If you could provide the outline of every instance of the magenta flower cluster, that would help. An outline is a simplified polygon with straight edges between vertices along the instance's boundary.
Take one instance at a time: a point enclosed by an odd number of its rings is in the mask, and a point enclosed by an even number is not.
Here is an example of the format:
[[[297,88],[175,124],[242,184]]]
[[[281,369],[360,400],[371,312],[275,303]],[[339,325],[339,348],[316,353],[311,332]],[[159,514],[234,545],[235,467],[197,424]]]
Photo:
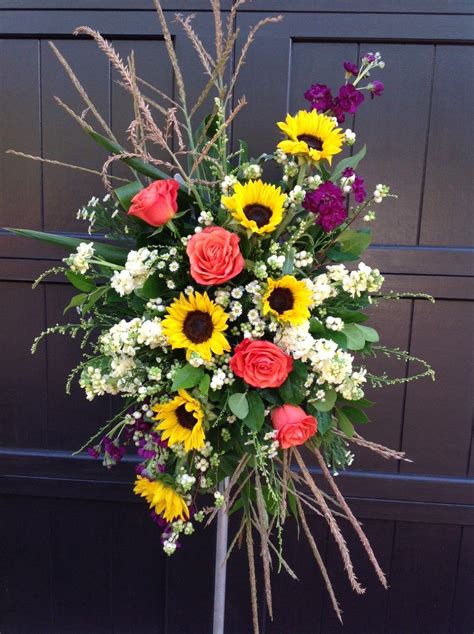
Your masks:
[[[306,194],[306,196],[302,204],[305,209],[315,214],[315,222],[320,225],[325,232],[330,232],[344,222],[347,217],[347,212],[344,194],[339,187],[329,181],[320,185],[316,190]]]
[[[312,84],[310,88],[304,92],[304,96],[310,103],[312,108],[319,112],[327,113],[337,118],[338,123],[344,123],[346,114],[355,114],[364,99],[364,94],[351,83],[346,83],[339,88],[337,96],[333,96],[330,88],[324,84]],[[370,93],[371,99],[382,94],[384,87],[382,82],[375,80],[365,87]],[[359,72],[359,66],[348,61],[344,61],[344,68],[346,75],[346,80],[352,76],[356,77]],[[376,57],[372,54],[367,54],[363,59],[368,60],[371,55],[370,61],[374,61]]]

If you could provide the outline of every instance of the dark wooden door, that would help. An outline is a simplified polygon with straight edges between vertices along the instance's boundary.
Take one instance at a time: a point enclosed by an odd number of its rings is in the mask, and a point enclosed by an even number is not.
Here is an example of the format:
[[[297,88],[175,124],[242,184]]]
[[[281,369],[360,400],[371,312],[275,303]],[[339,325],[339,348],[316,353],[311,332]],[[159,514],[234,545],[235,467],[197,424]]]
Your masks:
[[[313,529],[333,575],[344,612],[345,628],[338,625],[304,541],[298,541],[296,527],[289,529],[287,554],[300,579],[299,585],[282,574],[274,580],[276,613],[273,624],[262,610],[262,631],[268,634],[352,633],[361,634],[469,634],[474,628],[472,572],[474,549],[471,437],[472,387],[472,168],[472,3],[467,0],[256,0],[237,13],[242,35],[265,13],[284,12],[285,21],[262,32],[247,61],[235,95],[245,93],[249,103],[234,125],[234,138],[249,138],[252,152],[269,151],[277,137],[274,122],[303,105],[302,92],[310,82],[337,83],[342,59],[355,59],[363,50],[380,50],[387,63],[384,73],[385,95],[362,109],[351,126],[370,148],[363,170],[370,186],[388,181],[399,197],[383,206],[367,261],[380,267],[392,290],[420,290],[436,296],[437,304],[403,300],[378,308],[374,317],[386,343],[427,359],[437,370],[437,382],[411,383],[375,393],[378,404],[366,436],[407,452],[413,463],[396,464],[359,452],[352,471],[340,476],[340,484],[364,525],[391,583],[388,593],[379,588],[356,541],[348,535],[359,573],[369,589],[364,597],[352,596],[325,526],[313,517]],[[43,345],[33,358],[29,351],[33,336],[59,319],[69,289],[53,279],[31,292],[31,280],[62,256],[58,251],[0,233],[0,447],[1,540],[0,633],[111,633],[209,634],[212,620],[213,529],[198,534],[170,561],[161,552],[158,530],[131,492],[132,464],[107,472],[85,456],[70,456],[112,410],[108,400],[89,405],[77,389],[69,399],[64,394],[64,380],[78,353],[73,344],[58,338]],[[52,40],[72,63],[88,92],[117,131],[125,129],[130,117],[129,106],[113,80],[107,62],[91,42],[72,38],[73,28],[87,23],[113,39],[122,55],[134,48],[140,73],[168,91],[174,83],[150,0],[0,0],[0,226],[18,226],[80,234],[84,226],[75,220],[76,210],[102,187],[96,177],[4,155],[4,150],[12,147],[33,154],[100,168],[103,158],[52,100],[55,94],[79,110],[78,98],[48,47]],[[250,633],[249,593],[244,553],[237,553],[230,562],[227,602],[227,634]],[[209,39],[211,21],[206,0],[169,0],[164,4],[170,18],[175,10],[197,10],[197,25]],[[193,91],[197,90],[201,72],[190,45],[173,22],[173,35]],[[384,362],[392,373],[416,370]]]

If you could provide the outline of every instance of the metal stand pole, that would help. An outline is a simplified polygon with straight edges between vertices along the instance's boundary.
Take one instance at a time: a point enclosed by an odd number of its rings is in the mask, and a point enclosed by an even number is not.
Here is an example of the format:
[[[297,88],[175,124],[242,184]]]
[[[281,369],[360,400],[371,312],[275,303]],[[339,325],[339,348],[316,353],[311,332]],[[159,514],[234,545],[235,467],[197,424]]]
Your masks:
[[[228,544],[228,517],[225,508],[220,508],[217,514],[216,548],[215,555],[215,571],[214,596],[213,634],[224,634],[225,609],[227,564],[226,559]],[[229,479],[227,478],[220,484],[219,489],[222,494],[227,487]]]

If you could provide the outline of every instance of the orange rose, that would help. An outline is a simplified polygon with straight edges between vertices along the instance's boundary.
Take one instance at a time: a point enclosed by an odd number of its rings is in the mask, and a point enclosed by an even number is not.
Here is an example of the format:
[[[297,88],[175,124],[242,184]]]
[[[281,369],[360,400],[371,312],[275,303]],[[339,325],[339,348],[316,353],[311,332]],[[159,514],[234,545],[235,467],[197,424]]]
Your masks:
[[[205,229],[201,232],[192,236],[188,243],[187,252],[190,262],[190,274],[196,282],[203,285],[216,285],[225,283],[240,273],[244,266],[244,260],[239,249],[240,238],[236,234],[217,226],[212,226]]]
[[[175,214],[177,210],[177,194],[179,187],[179,183],[173,179],[155,181],[134,196],[128,214],[138,217],[150,225],[157,227],[162,225],[169,221]]]
[[[271,415],[273,428],[277,431],[277,439],[280,445],[284,449],[303,444],[317,432],[317,419],[309,415],[300,407],[288,404],[286,404],[273,410]]]
[[[230,361],[230,366],[234,374],[244,379],[245,382],[257,388],[269,388],[278,387],[282,385],[293,368],[293,361],[292,357],[286,354],[276,345],[268,341],[244,339],[235,349],[234,354]]]

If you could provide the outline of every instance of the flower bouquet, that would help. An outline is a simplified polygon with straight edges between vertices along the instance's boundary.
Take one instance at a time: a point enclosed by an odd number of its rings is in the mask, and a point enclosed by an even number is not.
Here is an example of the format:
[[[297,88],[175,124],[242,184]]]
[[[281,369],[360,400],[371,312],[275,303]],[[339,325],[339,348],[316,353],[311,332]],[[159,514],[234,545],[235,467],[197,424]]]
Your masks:
[[[265,18],[252,28],[229,75],[226,70],[237,42],[235,15],[242,0],[235,3],[225,21],[217,0],[211,2],[215,23],[215,51],[208,51],[192,27],[192,17],[176,16],[201,60],[206,78],[198,101],[191,105],[160,2],[154,1],[176,82],[176,98],[165,94],[138,76],[133,55],[123,62],[109,42],[91,28],[81,27],[75,33],[92,37],[108,58],[135,109],[128,130],[129,148],[123,148],[58,49],[50,44],[88,108],[81,116],[56,98],[89,137],[110,154],[100,173],[107,195],[93,198],[77,213],[97,239],[89,240],[11,228],[17,234],[64,246],[71,252],[61,265],[43,274],[62,273],[77,291],[66,308],[75,316],[71,323],[51,327],[36,340],[33,351],[44,334],[60,333],[82,338],[83,358],[68,379],[67,390],[76,376],[89,401],[106,394],[122,398],[122,408],[82,447],[109,467],[119,462],[129,447],[138,454],[134,492],[143,498],[162,533],[163,550],[170,556],[199,523],[209,524],[221,508],[241,516],[229,550],[244,541],[247,545],[254,626],[258,630],[254,536],[259,537],[267,607],[272,615],[271,570],[277,567],[296,577],[285,558],[284,523],[295,517],[306,536],[338,617],[342,617],[329,576],[305,516],[308,511],[323,516],[338,547],[353,590],[363,593],[339,526],[340,517],[349,522],[359,537],[382,585],[387,582],[362,528],[340,492],[334,476],[353,462],[352,448],[365,447],[387,458],[403,459],[403,454],[364,439],[358,429],[369,420],[366,411],[373,403],[364,396],[364,385],[380,386],[414,379],[372,375],[360,362],[378,354],[423,362],[397,349],[382,347],[376,330],[365,324],[371,304],[398,299],[403,295],[381,291],[383,275],[358,260],[371,241],[369,223],[375,219],[375,207],[392,193],[382,183],[368,196],[358,166],[366,150],[351,151],[356,135],[339,127],[366,99],[380,96],[384,85],[370,76],[384,65],[379,53],[367,53],[356,63],[344,62],[344,82],[335,96],[327,85],[313,84],[305,94],[309,106],[275,124],[281,136],[277,146],[257,157],[250,157],[245,141],[229,144],[230,123],[246,103],[244,97],[232,103],[237,78],[256,31],[281,17]],[[124,182],[110,173],[116,160],[128,166],[131,177]],[[264,177],[271,165],[281,174],[276,184]],[[323,475],[324,491],[313,479],[314,466]],[[417,376],[434,376],[427,363]]]

